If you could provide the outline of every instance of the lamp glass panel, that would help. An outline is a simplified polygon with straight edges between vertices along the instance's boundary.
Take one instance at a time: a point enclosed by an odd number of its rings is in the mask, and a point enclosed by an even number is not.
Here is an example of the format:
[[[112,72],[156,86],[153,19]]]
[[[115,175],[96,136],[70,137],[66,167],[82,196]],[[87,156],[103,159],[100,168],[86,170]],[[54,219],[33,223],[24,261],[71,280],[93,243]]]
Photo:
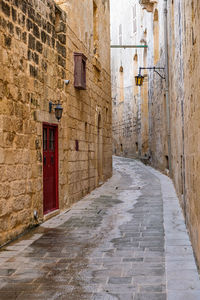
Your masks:
[[[62,116],[63,108],[59,105],[58,104],[55,108],[55,115],[57,120],[60,120]]]
[[[138,85],[139,77],[140,76],[135,76],[135,81],[136,85]]]
[[[137,86],[141,86],[143,83],[143,81],[144,77],[140,75],[136,76],[135,77],[135,81]]]

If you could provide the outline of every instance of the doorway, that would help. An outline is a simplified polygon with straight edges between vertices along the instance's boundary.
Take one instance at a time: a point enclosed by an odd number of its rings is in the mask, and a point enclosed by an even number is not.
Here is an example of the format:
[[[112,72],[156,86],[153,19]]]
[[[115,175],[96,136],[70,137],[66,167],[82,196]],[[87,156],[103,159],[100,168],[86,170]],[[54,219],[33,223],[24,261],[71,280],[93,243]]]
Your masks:
[[[97,161],[98,167],[98,183],[101,184],[102,180],[102,160],[103,162],[102,155],[103,155],[102,150],[103,150],[102,147],[102,128],[101,119],[101,115],[99,112],[98,117],[98,135],[97,140],[98,138],[97,145],[97,150],[98,152],[97,157],[98,163]]]
[[[58,209],[58,153],[58,129],[57,125],[55,125],[43,124],[43,210],[44,214],[46,214],[54,210]]]

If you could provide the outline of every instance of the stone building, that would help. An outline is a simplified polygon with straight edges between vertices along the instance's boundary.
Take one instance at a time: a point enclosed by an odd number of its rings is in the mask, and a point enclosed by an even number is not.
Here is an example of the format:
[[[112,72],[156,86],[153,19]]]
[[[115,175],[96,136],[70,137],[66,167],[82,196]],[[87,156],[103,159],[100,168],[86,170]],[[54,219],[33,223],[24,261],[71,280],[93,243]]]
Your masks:
[[[148,46],[147,53],[143,51],[137,50],[137,57],[133,51],[133,55],[129,59],[130,67],[133,71],[133,75],[138,72],[138,67],[154,67],[162,69],[140,71],[144,77],[144,85],[135,89],[138,96],[136,102],[137,110],[131,110],[134,115],[130,118],[137,120],[138,129],[137,134],[132,135],[132,145],[138,144],[141,152],[143,143],[141,139],[142,133],[142,126],[148,128],[147,147],[147,151],[150,163],[155,167],[168,174],[172,177],[185,215],[185,218],[189,231],[197,261],[200,267],[200,207],[199,194],[200,178],[199,174],[200,170],[200,140],[199,135],[200,121],[199,80],[200,74],[199,70],[200,62],[199,49],[200,37],[199,33],[200,23],[200,2],[197,0],[141,0],[135,2],[137,7],[136,21],[138,25],[137,43],[145,42]],[[122,26],[126,26],[127,22],[133,22],[130,13]],[[134,1],[130,2],[126,1],[130,11]],[[141,109],[144,98],[146,104],[145,109]],[[124,118],[123,122],[128,121],[128,113]],[[133,60],[135,56],[137,64],[133,65]],[[115,106],[114,113],[114,119],[117,110]],[[112,57],[112,61],[117,61],[117,58]],[[133,147],[132,151],[133,153],[137,150]],[[124,155],[126,153],[118,152],[118,154]],[[142,110],[148,113],[143,115]],[[119,70],[117,66],[115,74]],[[134,97],[130,100],[134,103]],[[126,142],[130,145],[128,138]],[[115,98],[115,91],[112,96]],[[145,118],[148,114],[148,120]],[[159,72],[160,76],[155,71]],[[120,140],[118,135],[117,139]]]
[[[145,77],[144,86],[139,89],[135,84],[135,77],[138,72],[139,66],[145,66],[147,62],[147,48],[124,48],[123,46],[137,45],[144,46],[147,44],[147,22],[149,18],[147,12],[142,9],[137,0],[127,0],[125,6],[123,0],[115,1],[116,0],[111,0],[111,44],[122,48],[111,48],[111,58],[112,93],[113,111],[113,154],[122,155],[130,157],[148,157],[148,82]]]
[[[111,104],[110,57],[110,44],[109,21],[110,9],[108,0],[80,1],[68,0],[64,1],[42,0],[2,0],[0,6],[0,117],[0,244],[7,242],[28,228],[67,208],[112,175]],[[55,116],[55,108],[59,113],[63,107],[62,119],[58,122]],[[61,105],[53,105],[50,113],[49,106],[50,102]]]
[[[200,123],[199,118],[199,88],[198,84],[200,59],[198,54],[200,5],[198,1],[182,1],[178,0],[166,1],[147,1],[141,0],[140,3],[144,9],[148,11],[151,19],[148,27],[153,29],[150,35],[150,39],[153,40],[153,45],[149,44],[149,53],[148,64],[160,67],[165,67],[165,74],[166,80],[159,79],[156,74],[149,74],[149,133],[149,148],[151,159],[151,163],[156,167],[163,171],[169,170],[170,175],[173,179],[183,210],[197,260],[200,266],[200,209],[198,196],[199,192],[198,188],[199,184],[199,139],[198,139]]]

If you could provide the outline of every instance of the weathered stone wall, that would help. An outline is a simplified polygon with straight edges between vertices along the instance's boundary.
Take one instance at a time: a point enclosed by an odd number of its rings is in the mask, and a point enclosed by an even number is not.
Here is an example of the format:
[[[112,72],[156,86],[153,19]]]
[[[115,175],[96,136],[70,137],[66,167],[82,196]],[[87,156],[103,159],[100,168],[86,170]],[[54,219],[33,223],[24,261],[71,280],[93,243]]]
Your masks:
[[[1,90],[0,100],[1,140],[0,148],[1,158],[0,162],[1,170],[0,207],[0,243],[18,234],[25,228],[33,223],[33,209],[39,210],[40,217],[42,214],[42,124],[37,121],[37,113],[44,114],[48,111],[48,101],[61,99],[62,103],[65,99],[62,83],[65,76],[65,69],[66,49],[65,45],[66,29],[66,16],[64,12],[61,15],[62,20],[59,22],[63,29],[57,34],[55,28],[55,17],[56,9],[53,1],[2,1],[1,4],[0,22],[1,40],[0,56],[1,68],[0,77]]]
[[[99,16],[98,33],[98,55],[94,56],[93,31],[93,8],[92,3],[68,1],[56,1],[61,6],[56,6],[54,1],[38,0],[14,1],[1,1],[0,8],[0,117],[0,232],[0,244],[10,240],[29,226],[35,224],[33,211],[37,209],[39,216],[39,221],[43,221],[43,175],[42,152],[42,129],[43,123],[57,123],[53,113],[49,114],[49,101],[61,101],[63,108],[63,117],[58,125],[59,147],[59,209],[65,209],[97,186],[111,175],[112,171],[111,118],[110,64],[109,34],[109,1],[96,1]],[[73,85],[74,79],[74,52],[84,53],[87,58],[87,89],[82,91],[76,90]],[[69,79],[70,83],[67,87],[64,83],[64,79]],[[79,144],[79,151],[76,151],[76,139]],[[98,131],[98,122],[99,114],[101,114]]]
[[[199,115],[199,68],[200,62],[198,44],[199,46],[200,10],[200,4],[198,0],[188,1],[175,0],[173,1],[167,1],[168,7],[168,24],[169,78],[170,121],[171,160],[172,166],[171,174],[183,209],[193,245],[194,250],[199,266],[200,264],[200,227],[199,216],[200,212],[198,194],[199,196],[199,134],[198,130],[200,126]],[[149,76],[149,118],[150,122],[149,139],[151,159],[154,166],[164,171],[168,163],[166,159],[168,155],[167,140],[165,93],[165,83],[160,80],[155,80],[156,74]],[[153,3],[150,10],[152,18],[149,28],[151,28],[153,21],[154,10],[158,8],[160,35],[160,48],[158,66],[164,65],[164,45],[163,36],[164,22],[163,8],[164,0],[157,3]],[[153,65],[153,45],[148,42],[150,46],[149,51],[148,63]],[[153,38],[153,31],[150,36]]]
[[[199,34],[200,22],[200,3],[196,0],[188,1],[188,0],[183,3],[179,3],[182,19],[181,17],[183,31],[182,32],[182,46],[183,58],[180,63],[181,69],[184,66],[183,76],[184,80],[184,90],[183,113],[184,137],[183,135],[184,151],[184,155],[185,169],[183,165],[183,174],[185,177],[185,206],[186,218],[197,259],[200,267],[200,213],[199,196],[200,176],[199,178],[200,166],[199,162],[200,160],[199,134],[200,122],[200,102],[199,97],[200,89],[199,85],[200,71],[199,73],[200,65],[199,48],[200,38]]]
[[[148,105],[149,111],[149,155],[151,163],[156,167],[164,171],[167,167],[167,158],[168,154],[167,143],[166,109],[165,98],[165,81],[156,73],[152,70],[148,70],[148,89],[149,101]],[[165,67],[164,36],[164,16],[163,1],[155,1],[155,3],[147,6],[148,11],[147,28],[147,42],[148,46],[147,63],[147,67]],[[164,70],[157,71],[163,76],[165,76]],[[157,38],[155,35],[156,32]],[[157,54],[157,57],[154,55]]]
[[[135,153],[135,143],[132,142],[137,138],[136,120],[137,111],[134,111],[133,86],[133,76],[132,72],[133,62],[133,49],[111,49],[112,63],[111,62],[112,80],[113,115],[113,153],[117,155],[128,156],[133,156]],[[133,39],[132,12],[132,4],[130,0],[126,1],[126,5],[123,5],[123,1],[112,1],[111,2],[111,45],[128,44],[132,44]]]
[[[67,87],[67,105],[66,109],[68,112],[68,128],[69,150],[68,155],[69,189],[70,201],[75,201],[96,187],[102,181],[106,180],[112,174],[112,161],[111,118],[112,111],[111,104],[110,71],[110,62],[109,5],[109,1],[97,0],[95,3],[97,7],[98,43],[97,51],[94,56],[93,21],[93,2],[84,2],[80,1],[76,3],[73,1],[57,1],[65,12],[66,11],[68,17],[67,44],[67,57],[69,62],[66,66],[67,74],[67,78],[73,83],[74,72],[73,53],[78,52],[84,53],[87,58],[87,90],[83,91],[77,91],[72,84]],[[101,115],[100,133],[101,137],[100,146],[98,151],[98,116]],[[80,151],[75,151],[75,140],[79,140],[79,147]],[[102,157],[97,157],[100,150]],[[99,166],[99,160],[101,161]]]
[[[146,60],[146,50],[134,48],[126,49],[112,49],[111,53],[112,57],[111,69],[112,73],[112,87],[113,109],[113,153],[118,155],[132,157],[141,157],[148,156],[148,97],[147,80],[145,83],[144,87],[139,88],[135,86],[135,75],[138,75],[139,67],[143,66]],[[123,0],[117,1],[112,0],[111,3],[111,43],[114,45],[136,45],[145,44],[146,21],[143,22],[144,16],[148,14],[142,9],[137,0],[127,0],[125,4]]]
[[[171,136],[172,168],[172,174],[176,189],[183,206],[184,183],[183,177],[184,153],[183,135],[184,123],[184,92],[185,88],[184,83],[184,66],[183,62],[185,57],[183,46],[184,34],[183,19],[184,17],[182,9],[182,1],[176,1],[173,3],[169,3],[168,10],[168,16],[169,46],[169,77],[170,112]]]

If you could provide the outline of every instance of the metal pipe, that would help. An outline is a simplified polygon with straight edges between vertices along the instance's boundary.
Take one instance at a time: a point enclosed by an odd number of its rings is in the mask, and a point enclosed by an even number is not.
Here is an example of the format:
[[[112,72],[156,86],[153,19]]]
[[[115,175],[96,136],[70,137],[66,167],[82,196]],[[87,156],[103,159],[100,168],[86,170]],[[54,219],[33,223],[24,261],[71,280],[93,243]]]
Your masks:
[[[130,48],[148,48],[148,46],[146,45],[110,45],[110,48],[125,48],[123,49]]]
[[[184,132],[185,125],[184,108],[184,97],[181,97],[181,106],[182,124],[182,158],[181,156],[182,162],[182,175],[182,184],[183,208],[184,213],[185,217],[185,221],[187,225],[187,209],[186,202],[187,198],[186,183],[186,166],[185,149],[185,130]],[[184,74],[182,74],[182,77],[184,77]],[[183,7],[184,9],[184,4]],[[184,13],[185,15],[185,10]],[[184,73],[184,70],[183,71]]]
[[[164,0],[164,34],[165,52],[165,69],[166,77],[165,75],[166,86],[165,90],[166,94],[166,107],[167,125],[167,135],[168,149],[168,153],[169,171],[171,177],[172,175],[172,161],[171,156],[172,158],[171,151],[171,133],[170,114],[170,108],[169,99],[170,101],[169,94],[169,71],[168,52],[168,17],[167,0]]]

